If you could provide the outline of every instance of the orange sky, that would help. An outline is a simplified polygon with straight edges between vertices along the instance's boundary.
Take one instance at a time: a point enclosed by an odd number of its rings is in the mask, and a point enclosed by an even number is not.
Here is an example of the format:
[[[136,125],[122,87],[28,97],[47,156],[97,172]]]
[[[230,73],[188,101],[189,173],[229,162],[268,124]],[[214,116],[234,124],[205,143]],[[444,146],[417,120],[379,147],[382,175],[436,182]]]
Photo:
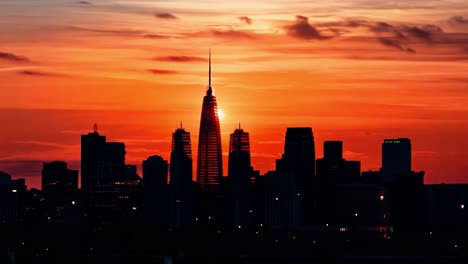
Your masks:
[[[427,1],[388,1],[372,0],[316,1],[293,0],[225,1],[210,0],[198,1],[100,0],[78,1],[48,0],[1,0],[0,7],[0,120],[3,127],[0,131],[0,168],[17,178],[26,176],[28,187],[40,187],[41,161],[66,160],[72,169],[79,169],[80,135],[90,131],[94,122],[98,123],[100,132],[111,141],[126,142],[128,163],[140,165],[147,156],[157,154],[169,159],[171,134],[181,122],[191,134],[194,155],[196,151],[201,106],[207,83],[207,53],[210,46],[213,51],[213,84],[219,107],[226,113],[221,125],[224,152],[228,150],[228,138],[239,121],[250,134],[253,165],[263,173],[274,168],[274,161],[282,154],[286,128],[290,126],[312,126],[314,131],[317,158],[322,156],[323,140],[344,140],[344,158],[361,160],[363,170],[379,169],[381,164],[381,144],[384,138],[410,137],[413,145],[413,169],[426,171],[426,183],[467,182],[468,132],[468,6],[465,0]]]

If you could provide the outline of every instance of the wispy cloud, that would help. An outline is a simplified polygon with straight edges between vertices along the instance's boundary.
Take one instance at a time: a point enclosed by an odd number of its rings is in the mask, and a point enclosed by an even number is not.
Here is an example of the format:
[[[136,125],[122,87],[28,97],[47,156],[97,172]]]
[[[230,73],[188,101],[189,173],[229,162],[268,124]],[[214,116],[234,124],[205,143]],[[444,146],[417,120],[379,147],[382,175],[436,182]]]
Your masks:
[[[84,5],[93,5],[91,2],[87,1],[80,1],[77,3]]]
[[[395,48],[402,51],[405,51],[405,48],[398,43],[398,41],[392,39],[386,38],[378,38],[379,43],[386,46]]]
[[[23,71],[19,71],[18,73],[23,75],[39,77],[67,77],[70,75],[59,73],[47,72],[32,70],[21,70]]]
[[[285,26],[288,35],[293,37],[307,40],[318,39],[328,39],[331,37],[322,35],[320,31],[309,23],[308,18],[308,17],[297,15],[296,20],[293,24]]]
[[[464,18],[463,16],[454,16],[450,18],[449,21],[450,24],[461,25],[468,25],[468,18]]]
[[[154,39],[163,39],[172,38],[172,36],[165,35],[155,34],[146,34],[142,36],[143,38]]]
[[[208,60],[206,59],[201,57],[191,56],[165,56],[163,57],[158,57],[151,59],[157,61],[178,62],[203,62]]]
[[[150,69],[147,71],[153,74],[160,75],[173,74],[177,74],[178,72],[174,70],[157,69]]]
[[[178,17],[170,13],[156,13],[153,15],[157,18],[164,19],[178,19]]]
[[[0,60],[4,60],[16,62],[28,62],[30,61],[27,57],[19,55],[16,55],[12,53],[2,52],[0,52]]]
[[[66,27],[66,30],[73,31],[78,31],[95,33],[106,34],[122,36],[141,36],[146,34],[146,32],[141,30],[125,29],[104,29],[90,28],[75,26]]]
[[[238,17],[238,19],[244,22],[249,25],[251,25],[253,21],[252,20],[252,19],[246,16],[240,16],[242,17]]]

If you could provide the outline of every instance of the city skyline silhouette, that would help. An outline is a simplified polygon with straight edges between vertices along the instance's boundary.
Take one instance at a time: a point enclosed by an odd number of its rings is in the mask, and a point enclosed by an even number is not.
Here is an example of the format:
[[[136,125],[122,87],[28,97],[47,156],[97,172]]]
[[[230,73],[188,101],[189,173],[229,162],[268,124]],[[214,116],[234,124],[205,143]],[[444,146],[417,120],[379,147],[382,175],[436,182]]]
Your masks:
[[[71,0],[1,0],[0,5],[0,145],[0,263],[117,263],[212,264],[387,263],[465,263],[468,233],[468,139],[468,16],[468,3],[456,0],[426,1],[343,0],[338,1],[266,0],[251,1],[185,0],[169,1]]]
[[[220,108],[226,113],[221,125],[223,164],[227,162],[228,136],[240,121],[252,135],[252,163],[262,172],[269,171],[281,151],[281,142],[286,126],[313,126],[318,142],[335,139],[345,141],[345,158],[362,160],[362,170],[376,170],[380,167],[379,146],[381,138],[410,137],[415,145],[413,164],[416,169],[426,171],[426,183],[466,183],[465,172],[468,168],[464,158],[468,155],[465,136],[467,132],[466,58],[466,5],[443,1],[435,3],[345,1],[340,4],[320,1],[285,6],[287,2],[262,0],[255,4],[244,1],[229,4],[233,11],[227,11],[222,3],[196,3],[186,0],[177,3],[144,1],[136,3],[98,0],[85,2],[45,0],[36,6],[29,0],[21,2],[7,0],[2,2],[3,23],[0,28],[3,37],[0,52],[0,72],[3,104],[0,108],[0,122],[8,125],[0,133],[0,166],[17,178],[26,177],[30,186],[39,187],[39,173],[42,161],[66,160],[73,169],[79,169],[78,136],[88,131],[96,121],[100,126],[100,131],[112,140],[126,143],[129,163],[137,164],[155,151],[168,159],[170,154],[170,135],[181,120],[192,135],[193,148],[197,149],[200,108],[199,100],[205,94],[207,50],[213,47],[214,81]],[[22,29],[17,35],[13,28]]]

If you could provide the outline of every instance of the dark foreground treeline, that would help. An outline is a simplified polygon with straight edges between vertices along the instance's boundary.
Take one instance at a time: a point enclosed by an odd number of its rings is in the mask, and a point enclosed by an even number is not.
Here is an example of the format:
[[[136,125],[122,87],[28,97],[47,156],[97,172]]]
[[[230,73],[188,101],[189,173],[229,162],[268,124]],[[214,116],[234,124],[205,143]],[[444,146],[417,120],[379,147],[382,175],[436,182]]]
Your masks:
[[[75,226],[41,223],[25,223],[13,225],[0,225],[0,263],[137,263],[170,263],[169,259],[164,257],[172,256],[172,264],[193,263],[326,263],[330,261],[340,263],[468,263],[465,258],[468,236],[467,232],[397,233],[384,234],[373,232],[340,232],[321,230],[315,230],[298,232],[285,230],[279,231],[259,229],[255,230],[225,230],[214,227],[204,226],[188,231],[160,230],[152,224],[140,219],[135,219],[105,224],[98,227]]]

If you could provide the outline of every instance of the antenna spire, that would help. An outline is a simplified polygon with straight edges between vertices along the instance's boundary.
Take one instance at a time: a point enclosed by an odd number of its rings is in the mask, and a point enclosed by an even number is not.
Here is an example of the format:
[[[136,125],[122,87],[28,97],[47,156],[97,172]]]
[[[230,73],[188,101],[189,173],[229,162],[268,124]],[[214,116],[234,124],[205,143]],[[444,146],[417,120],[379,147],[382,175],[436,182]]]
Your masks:
[[[183,129],[183,125],[181,120],[180,125],[180,129]]]
[[[211,88],[211,47],[209,50],[209,88]]]
[[[93,129],[94,133],[98,133],[98,127],[96,122],[93,127]]]

